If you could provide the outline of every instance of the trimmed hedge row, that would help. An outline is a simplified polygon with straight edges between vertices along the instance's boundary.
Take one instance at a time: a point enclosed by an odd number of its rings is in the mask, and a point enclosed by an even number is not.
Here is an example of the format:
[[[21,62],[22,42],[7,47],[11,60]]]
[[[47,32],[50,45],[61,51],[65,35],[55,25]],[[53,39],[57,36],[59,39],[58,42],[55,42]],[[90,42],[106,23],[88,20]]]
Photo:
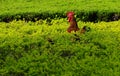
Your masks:
[[[120,76],[120,51],[119,53],[120,47],[120,34],[120,29],[119,31],[120,25],[120,21],[108,22],[101,22],[97,23],[83,22],[79,21],[78,23],[79,27],[83,27],[85,25],[90,27],[91,31],[87,32],[83,35],[78,32],[74,33],[74,32],[70,34],[66,32],[67,25],[68,25],[65,19],[51,20],[52,25],[47,24],[46,20],[42,20],[34,22],[28,21],[30,22],[21,21],[23,20],[17,21],[13,21],[9,23],[1,22],[0,23],[0,76]],[[40,22],[42,21],[43,23]]]
[[[1,15],[0,18],[0,22],[9,22],[13,20],[18,20],[33,21],[34,22],[40,19],[44,19],[43,20],[48,18],[52,19],[57,18],[66,18],[66,13],[62,12],[58,12],[52,13],[46,12],[38,13],[33,12],[29,13],[23,13],[12,15],[4,14],[6,15]],[[78,12],[74,11],[76,12],[76,17],[82,21],[86,21],[84,22],[88,21],[93,22],[104,21],[108,21],[106,22],[111,21],[119,20],[120,18],[120,13],[118,12],[105,12],[107,11],[100,12],[96,11],[84,12],[85,11],[81,12],[77,11]]]

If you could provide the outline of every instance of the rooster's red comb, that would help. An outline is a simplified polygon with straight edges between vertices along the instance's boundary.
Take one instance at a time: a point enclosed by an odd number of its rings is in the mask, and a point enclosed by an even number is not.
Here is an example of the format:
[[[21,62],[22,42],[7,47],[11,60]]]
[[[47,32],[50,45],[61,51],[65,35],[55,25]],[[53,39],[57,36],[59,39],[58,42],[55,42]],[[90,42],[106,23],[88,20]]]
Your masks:
[[[67,14],[65,15],[69,16],[73,16],[75,13],[71,11],[72,12],[67,12]]]

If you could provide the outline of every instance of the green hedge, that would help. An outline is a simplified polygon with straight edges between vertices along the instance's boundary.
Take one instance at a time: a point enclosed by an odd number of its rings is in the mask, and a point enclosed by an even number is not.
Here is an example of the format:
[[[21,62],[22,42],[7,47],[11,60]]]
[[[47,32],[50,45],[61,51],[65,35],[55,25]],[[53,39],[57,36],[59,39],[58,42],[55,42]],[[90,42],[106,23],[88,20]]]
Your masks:
[[[50,23],[45,20],[41,20],[34,22],[28,21],[30,22],[22,21],[13,21],[9,23],[1,22],[0,23],[0,75],[3,76],[39,76],[37,75],[46,76],[74,76],[72,75],[79,76],[119,76],[120,74],[120,52],[119,54],[120,46],[120,34],[119,26],[120,28],[120,21],[110,22],[104,22],[94,23],[86,22],[88,23],[82,22],[78,22],[79,27],[81,28],[85,25],[91,28],[91,31],[87,32],[84,34],[79,34],[79,32],[75,33],[74,32],[70,34],[66,32],[66,30],[68,26],[65,19],[55,19],[57,20],[52,20]]]
[[[9,1],[5,0],[1,0],[0,15],[0,21],[3,21],[8,22],[17,19],[22,19],[34,21],[37,19],[35,18],[41,19],[45,19],[49,17],[53,19],[54,18],[65,18],[66,16],[66,12],[69,11],[74,11],[76,13],[77,17],[81,19],[83,21],[91,21],[95,22],[102,21],[107,21],[116,20],[120,19],[120,4],[119,6],[120,1],[118,0],[106,0],[102,1],[98,0],[92,0],[88,1],[78,0],[74,1],[74,0],[69,1],[59,0],[61,1],[53,0],[52,1],[46,0],[40,0],[42,1],[36,0],[13,0]],[[112,18],[115,16],[116,16],[116,18]]]
[[[12,15],[1,15],[0,18],[0,22],[3,22],[1,21],[5,22],[9,22],[13,20],[20,20],[33,21],[34,22],[39,20],[42,19],[44,20],[50,18],[50,19],[61,18],[66,18],[66,13],[63,12],[59,13],[55,12],[57,13],[42,12],[44,13],[27,13]],[[76,16],[79,20],[87,22],[86,21],[94,22],[105,21],[109,22],[107,21],[112,21],[119,20],[120,18],[120,13],[114,12],[102,12],[104,11],[100,12],[96,11],[86,12],[81,12],[77,11],[76,14]]]

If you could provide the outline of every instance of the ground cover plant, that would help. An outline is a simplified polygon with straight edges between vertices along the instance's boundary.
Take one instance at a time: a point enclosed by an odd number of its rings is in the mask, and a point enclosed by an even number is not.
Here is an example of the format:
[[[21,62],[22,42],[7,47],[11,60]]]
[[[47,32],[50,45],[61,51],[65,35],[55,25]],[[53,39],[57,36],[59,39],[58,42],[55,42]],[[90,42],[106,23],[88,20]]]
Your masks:
[[[96,23],[88,22],[83,22],[79,21],[78,24],[81,29],[84,25],[91,27],[90,28],[92,29],[90,31],[85,33],[86,34],[80,34],[79,32],[75,33],[74,32],[70,33],[67,33],[66,30],[69,24],[67,23],[66,19],[55,19],[50,21],[48,20],[40,20],[35,22],[27,21],[29,22],[18,20],[20,21],[15,21],[15,20],[9,23],[1,22],[0,23],[0,75],[3,76],[39,76],[37,75],[46,76],[97,76],[119,76],[120,74],[120,51],[119,53],[120,47],[120,34],[120,29],[119,31],[120,25],[120,21],[108,22],[100,22]]]

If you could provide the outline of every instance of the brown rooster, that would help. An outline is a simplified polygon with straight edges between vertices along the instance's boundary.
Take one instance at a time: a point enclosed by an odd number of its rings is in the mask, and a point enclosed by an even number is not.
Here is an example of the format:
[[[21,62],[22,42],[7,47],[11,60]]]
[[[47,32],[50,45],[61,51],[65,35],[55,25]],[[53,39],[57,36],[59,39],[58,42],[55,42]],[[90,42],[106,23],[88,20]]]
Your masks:
[[[81,34],[86,32],[87,30],[87,26],[84,26],[81,30],[79,28],[77,24],[77,22],[74,16],[74,12],[67,12],[67,15],[68,21],[70,24],[70,25],[67,30],[67,32],[71,33],[73,30],[75,32],[80,30],[80,33],[81,33]]]

